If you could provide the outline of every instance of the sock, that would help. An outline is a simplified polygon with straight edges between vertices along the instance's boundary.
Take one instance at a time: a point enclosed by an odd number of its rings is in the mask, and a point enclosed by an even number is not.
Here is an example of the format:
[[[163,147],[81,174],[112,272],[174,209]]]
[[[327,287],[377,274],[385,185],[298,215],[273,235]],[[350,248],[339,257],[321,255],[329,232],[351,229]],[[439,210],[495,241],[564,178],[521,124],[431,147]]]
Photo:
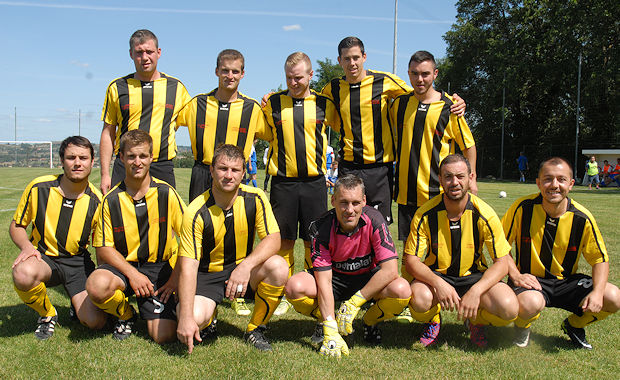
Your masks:
[[[367,310],[363,317],[364,325],[372,326],[382,321],[387,320],[397,315],[408,305],[410,298],[403,299],[399,298],[385,298],[379,300]]]
[[[440,314],[441,308],[440,304],[436,304],[427,311],[425,312],[416,312],[413,308],[409,307],[412,317],[419,322],[425,323],[429,323],[433,322],[436,323],[440,323]]]
[[[530,328],[532,323],[540,317],[540,313],[539,313],[534,316],[528,319],[522,319],[519,315],[517,318],[514,322],[515,326],[522,328]]]
[[[292,275],[294,270],[294,248],[290,248],[292,249],[282,250],[282,249],[277,253],[285,259],[288,264],[289,268],[289,273],[288,275],[289,279]]]
[[[253,179],[252,181],[253,187],[257,187],[257,183],[256,179]]]
[[[312,317],[318,320],[322,320],[322,318],[319,307],[317,299],[305,296],[297,299],[288,299],[288,302],[292,305],[295,310],[301,314]]]
[[[94,305],[101,309],[105,312],[117,316],[121,320],[126,320],[130,319],[133,315],[133,311],[125,294],[119,289],[117,289],[112,296],[108,299],[101,303],[93,302]]]
[[[217,306],[211,317],[207,323],[202,325],[203,326],[199,326],[199,328],[201,331],[210,326],[213,322],[213,321],[217,319]]]
[[[505,326],[509,324],[516,319],[505,320],[483,309],[479,309],[476,317],[474,320],[470,320],[471,323],[475,325],[484,325],[501,326]]]
[[[28,291],[23,291],[14,286],[14,288],[20,298],[25,304],[33,309],[42,317],[49,317],[57,315],[56,311],[48,297],[45,284],[42,282]]]
[[[308,270],[309,269],[313,268],[312,264],[311,255],[311,248],[304,245],[304,254],[305,252],[304,259],[304,269]]]
[[[602,311],[597,313],[587,312],[583,312],[582,317],[575,314],[571,314],[568,318],[568,320],[571,326],[577,328],[583,328],[590,324],[604,319],[613,313]]]
[[[258,285],[255,297],[255,306],[248,325],[247,332],[253,331],[255,329],[259,326],[267,323],[278,305],[284,293],[284,286],[275,286],[262,282]]]

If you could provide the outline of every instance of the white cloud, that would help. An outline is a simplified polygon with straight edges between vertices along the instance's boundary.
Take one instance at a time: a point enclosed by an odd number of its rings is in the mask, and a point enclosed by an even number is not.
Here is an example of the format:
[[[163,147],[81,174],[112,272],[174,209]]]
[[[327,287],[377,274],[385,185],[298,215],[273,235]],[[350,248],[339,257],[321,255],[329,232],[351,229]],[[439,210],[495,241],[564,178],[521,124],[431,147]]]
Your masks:
[[[84,68],[87,68],[91,65],[88,63],[86,63],[75,60],[73,60],[69,63],[72,65]]]
[[[302,30],[302,29],[301,25],[297,24],[292,24],[294,25],[286,25],[282,26],[282,28],[283,30],[288,32],[289,31],[297,31]]]
[[[52,121],[51,119],[43,118],[39,118],[35,119],[36,122],[45,123],[51,123]]]

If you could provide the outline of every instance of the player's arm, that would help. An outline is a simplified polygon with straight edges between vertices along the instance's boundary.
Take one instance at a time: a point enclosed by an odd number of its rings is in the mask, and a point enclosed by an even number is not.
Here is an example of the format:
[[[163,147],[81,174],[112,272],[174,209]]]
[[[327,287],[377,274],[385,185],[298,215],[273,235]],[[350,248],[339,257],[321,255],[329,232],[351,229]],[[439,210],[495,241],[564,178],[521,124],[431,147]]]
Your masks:
[[[37,258],[37,260],[41,261],[41,253],[33,245],[30,241],[25,227],[17,225],[14,220],[12,220],[9,229],[9,233],[12,240],[15,244],[20,250],[19,254],[13,263],[11,268],[13,268],[22,262],[33,256]]]
[[[332,269],[326,270],[315,270],[314,275],[317,284],[319,309],[324,320],[335,320],[335,304],[332,286]]]
[[[477,177],[476,168],[477,152],[476,147],[477,146],[473,145],[468,148],[463,150],[463,155],[467,158],[470,163],[471,169],[471,173],[474,175],[470,181],[470,191],[474,194],[478,195]]]
[[[484,273],[480,280],[473,285],[464,295],[461,300],[458,310],[458,319],[463,320],[476,317],[479,306],[481,295],[488,291],[493,286],[499,282],[508,272],[509,261],[513,261],[509,255],[505,255],[494,260],[494,264],[488,269]]]
[[[110,164],[113,152],[113,145],[116,133],[117,126],[108,124],[104,122],[100,140],[100,153],[101,175],[101,181],[100,188],[104,196],[109,191],[111,187]]]
[[[405,269],[417,280],[423,282],[434,288],[435,295],[443,310],[455,310],[459,307],[461,300],[454,287],[449,284],[439,276],[434,273],[428,266],[421,261],[420,257],[415,255],[407,254],[405,256]]]
[[[145,297],[152,296],[154,293],[153,285],[147,276],[141,273],[126,260],[115,248],[107,246],[100,247],[96,247],[96,253],[98,262],[104,262],[116,268],[128,278],[130,285],[137,297]]]
[[[591,292],[585,297],[581,306],[583,311],[588,311],[594,313],[600,312],[602,308],[605,288],[608,280],[609,270],[609,262],[599,262],[601,263],[594,264],[592,268],[592,274],[593,288]]]
[[[194,318],[194,301],[196,290],[196,284],[199,261],[185,256],[179,256],[176,266],[179,270],[178,294],[179,300],[179,310],[178,317],[177,336],[180,342],[184,344],[188,347],[188,352],[191,354],[193,350],[193,340],[201,341],[199,327]]]
[[[456,102],[452,104],[450,108],[451,113],[452,113],[460,117],[460,116],[464,116],[466,108],[465,100],[461,98],[458,94],[454,93],[452,97],[455,101]]]

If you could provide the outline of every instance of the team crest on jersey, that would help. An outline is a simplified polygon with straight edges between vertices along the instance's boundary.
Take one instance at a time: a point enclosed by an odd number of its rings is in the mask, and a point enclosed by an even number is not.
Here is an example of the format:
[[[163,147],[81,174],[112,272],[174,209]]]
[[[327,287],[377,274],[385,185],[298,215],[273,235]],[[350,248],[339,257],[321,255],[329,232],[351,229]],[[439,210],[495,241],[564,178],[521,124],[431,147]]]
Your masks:
[[[62,205],[63,207],[72,208],[74,207],[74,202],[73,200],[65,199]]]

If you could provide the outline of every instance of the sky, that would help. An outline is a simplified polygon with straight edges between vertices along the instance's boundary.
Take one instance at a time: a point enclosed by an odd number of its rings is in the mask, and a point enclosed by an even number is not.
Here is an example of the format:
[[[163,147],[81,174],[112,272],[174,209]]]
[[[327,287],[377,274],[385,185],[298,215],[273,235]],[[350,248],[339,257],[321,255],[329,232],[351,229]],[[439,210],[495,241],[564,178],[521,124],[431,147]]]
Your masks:
[[[393,64],[394,0],[358,0],[354,2],[324,1],[254,1],[238,0],[234,2],[186,1],[175,3],[168,1],[132,1],[40,0],[36,1],[0,1],[0,48],[3,53],[0,62],[0,69],[4,76],[0,92],[0,140],[61,140],[68,136],[80,133],[95,143],[99,142],[102,127],[101,112],[106,88],[111,81],[135,71],[129,55],[128,39],[135,30],[145,28],[157,34],[162,52],[158,65],[160,71],[180,79],[192,96],[209,91],[216,87],[215,62],[218,52],[227,48],[237,49],[245,55],[245,75],[238,89],[246,95],[258,99],[270,90],[285,85],[283,66],[286,56],[295,51],[303,51],[314,61],[329,58],[336,63],[338,41],[347,36],[357,36],[364,42],[367,55],[365,68],[391,72]],[[438,58],[445,56],[446,45],[442,37],[456,20],[455,1],[438,0],[430,2],[400,0],[398,4],[397,75],[408,82],[406,68],[410,55],[418,50],[428,50]],[[187,129],[181,128],[177,133],[178,145],[190,145]]]

